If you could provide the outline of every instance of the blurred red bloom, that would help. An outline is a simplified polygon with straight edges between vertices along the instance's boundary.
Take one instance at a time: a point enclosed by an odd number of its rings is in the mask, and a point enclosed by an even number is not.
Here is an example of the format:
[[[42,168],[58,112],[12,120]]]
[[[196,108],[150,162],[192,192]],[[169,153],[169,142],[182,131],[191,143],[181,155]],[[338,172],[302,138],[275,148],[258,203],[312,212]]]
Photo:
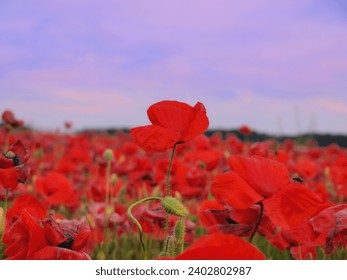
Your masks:
[[[11,223],[15,222],[20,216],[21,212],[25,209],[25,210],[29,211],[32,216],[41,220],[45,218],[46,217],[47,209],[47,205],[38,198],[36,197],[32,194],[22,194],[18,196],[17,196],[13,202],[12,201],[12,205],[8,210],[6,214],[7,220]]]
[[[17,186],[18,182],[25,182],[29,172],[27,168],[26,163],[30,157],[30,153],[27,147],[22,141],[18,140],[18,141],[11,145],[9,149],[5,153],[0,155],[0,187],[4,187],[6,189],[13,190]]]
[[[153,152],[161,152],[173,147],[176,143],[183,143],[193,139],[207,130],[209,123],[204,105],[200,102],[196,103],[194,107],[182,102],[165,100],[154,104],[149,107],[147,111],[148,117],[152,124],[131,129],[131,134],[137,144],[146,151]]]
[[[24,125],[24,122],[25,121],[16,119],[12,111],[8,110],[5,110],[2,114],[2,119],[5,123],[10,125],[14,127],[20,127]]]
[[[47,176],[43,177],[37,177],[35,182],[35,186],[38,192],[39,193],[45,196],[47,202],[52,205],[57,206],[61,204],[69,205],[74,204],[76,199],[74,190],[71,182],[63,175],[55,172],[47,173]]]
[[[64,122],[64,126],[67,130],[68,129],[72,128],[72,122],[70,121],[66,121]]]
[[[263,253],[259,251],[256,247],[239,237],[231,235],[218,233],[215,233],[207,236],[203,236],[198,239],[187,249],[182,253],[175,258],[177,260],[262,260],[266,259]]]
[[[251,128],[250,129],[247,125],[243,125],[239,128],[239,132],[244,135],[247,136],[247,135],[251,135],[253,132]]]

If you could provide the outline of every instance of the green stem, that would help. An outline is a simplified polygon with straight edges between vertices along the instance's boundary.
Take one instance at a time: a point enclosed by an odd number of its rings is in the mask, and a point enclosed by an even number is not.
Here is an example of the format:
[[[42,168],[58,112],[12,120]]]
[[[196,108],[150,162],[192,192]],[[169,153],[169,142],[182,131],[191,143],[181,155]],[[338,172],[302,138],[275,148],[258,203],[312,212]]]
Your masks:
[[[260,225],[263,214],[264,208],[263,202],[262,204],[261,200],[258,204],[260,205],[260,211],[256,225],[249,240],[249,242],[252,242],[253,238],[255,235]]]
[[[167,175],[166,191],[166,195],[169,196],[170,196],[171,191],[170,184],[170,176],[173,163],[174,153],[175,155],[176,145],[177,145],[176,143],[173,147],[170,159]]]
[[[173,160],[177,144],[176,143],[173,147],[171,154],[170,160],[167,173],[166,186],[166,196],[170,196],[171,194],[171,190],[170,179],[171,171],[173,163]],[[164,227],[165,232],[164,237],[164,246],[163,251],[166,253],[168,253],[168,249],[167,242],[169,227],[169,215],[170,214],[166,213],[165,224],[165,229]]]
[[[164,240],[164,244],[163,251],[166,253],[168,253],[168,239],[169,223],[169,215],[166,211],[165,221],[165,225],[164,232],[165,230]]]
[[[106,177],[106,187],[105,202],[105,206],[109,206],[108,205],[110,198],[110,178],[111,164],[111,160],[107,160],[106,175],[105,173]]]
[[[8,205],[8,197],[9,191],[10,190],[6,189],[5,199],[4,208],[4,214],[6,218],[6,214]]]
[[[111,164],[111,160],[107,160],[107,164],[105,176],[106,176],[106,182],[105,201],[105,222],[104,227],[103,246],[103,247],[105,255],[106,257],[108,253],[107,251],[108,247],[106,241],[108,229],[109,217],[108,211],[110,199],[110,178]]]
[[[139,234],[140,240],[141,245],[144,252],[144,259],[147,259],[147,256],[146,247],[143,241],[142,235],[143,231],[142,227],[138,220],[133,216],[132,211],[133,208],[142,203],[149,201],[157,200],[161,201],[163,199],[159,197],[149,197],[140,200],[130,205],[127,211],[128,215],[138,228],[140,232]]]

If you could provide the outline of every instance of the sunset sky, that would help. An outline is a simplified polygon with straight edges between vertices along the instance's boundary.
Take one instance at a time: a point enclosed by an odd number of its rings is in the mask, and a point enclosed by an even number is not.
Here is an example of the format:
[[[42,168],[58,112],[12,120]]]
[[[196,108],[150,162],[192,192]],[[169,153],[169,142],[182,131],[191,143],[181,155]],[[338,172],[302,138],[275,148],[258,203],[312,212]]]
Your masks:
[[[347,134],[347,2],[343,0],[281,0],[244,1],[229,0],[197,1],[178,0],[172,1],[152,0],[140,1],[100,0],[96,1],[80,0],[33,0],[29,1],[3,0],[0,5],[0,110],[12,109],[16,116],[35,128],[50,129],[60,128],[65,120],[71,120],[76,128],[129,127],[148,124],[146,109],[153,103],[164,99],[184,101],[192,105],[199,101],[205,105],[210,121],[210,128],[236,128],[246,123],[257,131],[275,134],[294,134],[302,132],[337,133]]]

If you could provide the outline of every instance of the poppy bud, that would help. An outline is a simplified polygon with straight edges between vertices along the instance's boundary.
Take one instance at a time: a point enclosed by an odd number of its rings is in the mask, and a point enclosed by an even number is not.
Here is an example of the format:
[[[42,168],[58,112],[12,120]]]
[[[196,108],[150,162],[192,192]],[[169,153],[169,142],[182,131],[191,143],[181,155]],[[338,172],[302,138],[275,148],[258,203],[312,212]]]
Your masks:
[[[185,225],[183,220],[181,218],[175,225],[174,231],[176,239],[178,244],[182,244],[184,241],[185,229]]]
[[[103,155],[106,160],[109,161],[113,159],[113,151],[111,149],[107,149],[105,150]]]
[[[110,179],[111,183],[112,186],[116,185],[117,181],[118,181],[118,177],[117,174],[113,174],[115,173],[111,174],[111,181]]]
[[[164,209],[167,213],[175,215],[180,217],[184,217],[188,215],[188,211],[187,210],[180,201],[175,198],[170,196],[166,196],[166,197],[162,199],[162,205]]]

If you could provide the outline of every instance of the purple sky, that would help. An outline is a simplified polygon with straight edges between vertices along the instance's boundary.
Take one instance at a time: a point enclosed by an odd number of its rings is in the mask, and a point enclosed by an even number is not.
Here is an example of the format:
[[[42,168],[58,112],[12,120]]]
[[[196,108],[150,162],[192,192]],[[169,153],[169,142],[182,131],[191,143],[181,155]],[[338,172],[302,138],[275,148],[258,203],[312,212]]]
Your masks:
[[[164,1],[160,0],[132,1],[105,0],[101,1],[71,0],[50,1],[44,0],[19,1],[5,0],[0,2],[0,110],[12,109],[17,116],[36,128],[53,129],[61,127],[65,120],[72,120],[75,128],[98,127],[124,127],[148,124],[146,110],[149,105],[162,99],[179,100],[193,105],[199,100],[207,108],[211,128],[237,128],[244,123],[261,132],[290,134],[311,131],[318,132],[347,133],[347,4],[342,0],[329,1],[323,0],[272,0],[252,1],[228,0]]]

